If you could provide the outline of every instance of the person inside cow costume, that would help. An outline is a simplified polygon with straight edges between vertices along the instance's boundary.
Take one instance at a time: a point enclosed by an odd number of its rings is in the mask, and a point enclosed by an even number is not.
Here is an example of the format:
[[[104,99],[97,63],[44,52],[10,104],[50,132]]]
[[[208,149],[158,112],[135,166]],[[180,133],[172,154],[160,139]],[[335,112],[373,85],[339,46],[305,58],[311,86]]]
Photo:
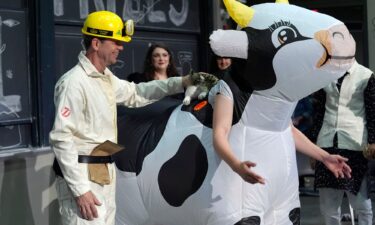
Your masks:
[[[337,155],[331,155],[314,145],[291,124],[291,117],[298,100],[316,91],[342,76],[354,62],[355,42],[343,23],[332,17],[289,4],[286,0],[255,5],[251,8],[233,0],[224,0],[228,12],[241,28],[240,30],[217,30],[210,37],[210,45],[216,55],[234,58],[231,78],[220,81],[212,88],[206,101],[196,101],[187,106],[182,105],[172,109],[153,121],[147,121],[147,129],[141,130],[143,123],[134,124],[137,130],[125,133],[119,132],[119,138],[126,148],[116,163],[118,168],[117,199],[118,208],[116,218],[117,224],[136,225],[146,224],[181,225],[296,225],[300,222],[299,208],[298,175],[296,159],[296,149],[324,163],[336,177],[350,177],[351,169],[345,164],[346,159]]]

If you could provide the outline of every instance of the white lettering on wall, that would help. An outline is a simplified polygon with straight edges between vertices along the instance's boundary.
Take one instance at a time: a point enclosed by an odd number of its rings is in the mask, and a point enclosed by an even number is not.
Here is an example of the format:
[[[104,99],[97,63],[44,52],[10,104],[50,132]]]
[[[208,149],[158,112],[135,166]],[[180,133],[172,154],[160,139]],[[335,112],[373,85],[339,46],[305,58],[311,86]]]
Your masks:
[[[172,23],[176,25],[176,26],[180,26],[185,23],[186,20],[188,15],[189,5],[189,1],[187,0],[182,0],[182,8],[180,12],[179,13],[171,3],[170,5],[170,9],[168,13],[169,15],[170,20],[171,18]]]
[[[63,0],[54,0],[54,15],[56,16],[60,16],[64,15],[64,13]]]
[[[0,120],[10,120],[14,119],[19,118],[18,112],[22,111],[21,102],[21,95],[10,95],[4,96],[3,81],[3,74],[2,55],[6,49],[6,43],[2,43],[2,35],[3,29],[3,24],[5,28],[11,28],[20,24],[18,20],[10,19],[2,20],[2,17],[0,15]],[[0,140],[0,149],[14,148],[19,146],[22,142],[22,137],[21,133],[20,126],[7,126],[3,127],[0,127],[0,131],[3,135]],[[13,79],[13,74],[12,70],[8,69],[6,71],[6,77],[9,79]],[[13,135],[11,139],[16,141],[13,143],[8,143],[9,137],[4,135],[5,134],[9,135],[9,134]],[[18,136],[18,138],[12,138]]]
[[[124,20],[133,19],[137,23],[145,23],[145,19],[151,23],[164,23],[168,21],[168,19],[176,26],[181,26],[186,22],[189,10],[189,0],[182,0],[182,6],[179,12],[172,3],[171,5],[170,3],[168,13],[161,10],[155,10],[154,6],[155,7],[163,0],[122,0],[124,4],[121,15]],[[90,11],[89,6],[90,1],[93,1],[95,7],[94,11],[105,10],[111,11],[113,12],[117,12],[116,5],[117,0],[107,0],[105,5],[104,0],[79,0],[78,3],[79,11],[79,15],[80,19],[86,18]],[[64,4],[65,0],[54,0],[54,16],[60,17],[65,15],[65,11],[66,5]]]
[[[167,20],[166,15],[163,11],[159,10],[158,11],[154,11],[154,5],[160,1],[158,0],[157,1],[151,0],[147,0],[147,7],[149,10],[148,16],[148,20],[153,23],[155,23],[166,22]]]

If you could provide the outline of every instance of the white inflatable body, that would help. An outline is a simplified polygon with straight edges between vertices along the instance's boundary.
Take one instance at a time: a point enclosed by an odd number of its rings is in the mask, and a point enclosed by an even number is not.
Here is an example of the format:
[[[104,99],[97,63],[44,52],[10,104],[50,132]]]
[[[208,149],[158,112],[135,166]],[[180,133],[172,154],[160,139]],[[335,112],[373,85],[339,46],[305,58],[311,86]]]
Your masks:
[[[167,120],[165,128],[154,146],[139,162],[137,171],[128,171],[119,166],[117,177],[117,212],[116,223],[130,225],[216,225],[267,224],[282,225],[299,224],[298,174],[297,170],[294,141],[291,133],[290,119],[298,100],[327,85],[341,76],[353,63],[355,51],[355,42],[343,23],[331,17],[288,4],[268,3],[253,6],[254,12],[252,19],[242,31],[217,31],[212,34],[210,44],[217,55],[243,58],[235,76],[240,76],[235,83],[241,85],[241,90],[249,93],[247,101],[230,133],[230,143],[239,159],[257,163],[254,171],[266,179],[266,185],[246,183],[223,161],[215,153],[212,142],[212,129],[189,110],[184,110],[182,105],[175,108]],[[227,84],[222,81],[210,91],[209,103],[214,105],[213,98]]]

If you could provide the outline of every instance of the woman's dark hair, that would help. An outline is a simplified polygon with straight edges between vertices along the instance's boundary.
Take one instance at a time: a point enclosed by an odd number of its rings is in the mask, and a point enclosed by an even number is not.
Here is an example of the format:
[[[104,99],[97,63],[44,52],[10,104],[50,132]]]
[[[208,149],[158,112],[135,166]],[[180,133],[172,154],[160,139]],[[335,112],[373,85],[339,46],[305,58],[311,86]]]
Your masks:
[[[231,58],[229,57],[221,57],[215,54],[212,54],[208,72],[214,75],[220,79],[223,79],[226,74],[231,70],[231,66],[228,68],[224,70],[219,69],[218,65],[217,60],[221,58]]]
[[[214,54],[213,54],[210,61],[209,70],[208,72],[213,74],[219,71],[219,70],[217,63],[217,59],[220,57],[218,56]]]
[[[172,53],[169,48],[165,45],[161,43],[153,43],[149,48],[147,52],[144,64],[144,73],[145,77],[148,81],[153,80],[154,72],[155,74],[155,69],[152,63],[152,55],[153,51],[157,48],[161,48],[167,51],[169,55],[169,62],[167,70],[167,75],[168,79],[170,77],[179,76],[179,75],[175,66],[175,64],[173,58]]]

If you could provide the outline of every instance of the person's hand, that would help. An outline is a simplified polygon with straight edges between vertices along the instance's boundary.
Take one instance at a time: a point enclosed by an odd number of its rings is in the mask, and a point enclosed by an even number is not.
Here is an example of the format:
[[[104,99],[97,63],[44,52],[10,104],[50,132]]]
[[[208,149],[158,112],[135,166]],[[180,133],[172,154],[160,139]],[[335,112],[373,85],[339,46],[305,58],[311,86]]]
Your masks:
[[[89,191],[84,194],[80,196],[76,197],[76,201],[81,214],[82,218],[88,220],[93,220],[93,219],[98,217],[96,206],[100,206],[101,204],[97,199],[94,194],[90,191]]]
[[[182,77],[182,85],[186,88],[189,86],[193,85],[193,82],[190,74],[188,75],[186,75]]]
[[[195,72],[191,71],[190,74],[187,75],[182,77],[182,81],[183,85],[185,88],[192,85],[205,86],[208,90],[215,85],[218,81],[219,80],[215,75],[203,72]]]
[[[245,181],[252,184],[260,183],[261,184],[265,184],[265,182],[264,178],[255,173],[251,170],[251,167],[255,167],[257,165],[254,163],[249,161],[245,161],[243,162],[242,162],[238,165],[235,167],[234,171],[240,175],[244,181]]]
[[[371,160],[375,159],[375,144],[368,144],[366,148],[363,152],[364,157],[369,160]]]
[[[345,163],[349,160],[339,155],[332,155],[330,154],[323,158],[323,159],[322,163],[333,173],[336,178],[351,178],[351,168]]]

